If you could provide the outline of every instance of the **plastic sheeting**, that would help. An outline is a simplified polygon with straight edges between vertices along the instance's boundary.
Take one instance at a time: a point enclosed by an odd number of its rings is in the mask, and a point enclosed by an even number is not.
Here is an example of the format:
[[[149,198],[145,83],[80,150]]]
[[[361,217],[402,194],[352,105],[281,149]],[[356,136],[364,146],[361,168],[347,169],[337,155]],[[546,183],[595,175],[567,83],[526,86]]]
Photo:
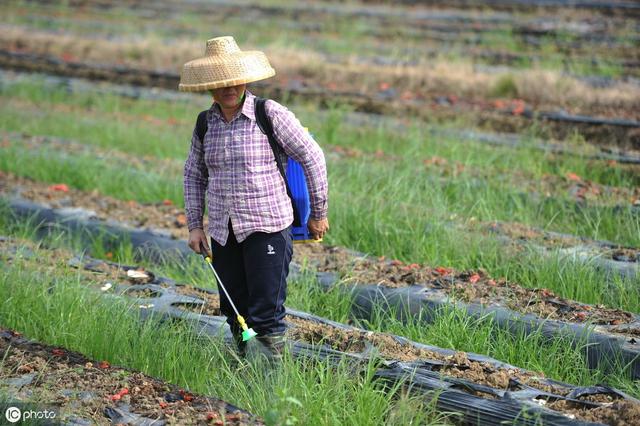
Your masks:
[[[381,360],[373,377],[393,383],[401,382],[412,392],[421,394],[428,400],[434,399],[439,411],[458,413],[466,424],[494,425],[503,422],[525,425],[535,425],[540,424],[564,426],[575,425],[594,425],[599,423],[582,422],[545,407],[547,402],[569,401],[575,406],[588,408],[602,407],[603,404],[577,399],[589,395],[610,395],[620,400],[640,402],[621,392],[605,386],[579,387],[540,377],[537,382],[548,386],[554,391],[542,391],[517,380],[517,376],[510,378],[508,389],[501,389],[444,374],[441,370],[445,367],[465,368],[446,356],[455,355],[455,351],[414,342],[399,336],[391,336],[397,343],[442,355],[436,359],[426,358],[411,362],[380,359],[377,347],[367,339],[363,349],[340,351],[323,344],[314,344],[298,340],[289,342],[292,355],[297,358],[327,359],[336,362],[350,360],[354,366],[353,374],[358,374],[358,368],[373,358]],[[152,297],[138,299],[143,303],[152,302],[154,306],[144,309],[172,318],[191,321],[198,332],[213,336],[223,335],[230,342],[230,333],[223,317],[197,314],[173,307],[176,302],[205,303],[202,298],[180,295],[174,282],[146,271],[153,281],[145,284],[116,286],[121,294],[137,294],[133,290],[151,290]],[[287,309],[287,317],[313,322],[348,332],[358,332],[368,337],[371,332],[303,312]],[[492,369],[505,369],[525,373],[522,369],[482,355],[466,353],[468,361],[483,363]],[[86,258],[81,266],[74,258],[75,266],[99,270],[94,260]],[[199,292],[215,294],[213,290],[194,288]],[[104,262],[116,267],[116,263]],[[298,327],[289,321],[290,327]],[[125,270],[135,267],[123,266]]]
[[[588,325],[543,319],[532,315],[524,315],[498,305],[483,306],[478,304],[455,303],[440,291],[418,286],[398,288],[361,284],[349,285],[341,284],[340,288],[354,295],[353,313],[359,318],[371,318],[375,309],[381,308],[395,311],[400,319],[419,318],[427,323],[432,322],[440,309],[456,307],[464,310],[470,315],[478,317],[489,314],[493,316],[496,326],[515,332],[535,333],[539,330],[549,339],[554,339],[560,333],[585,350],[589,367],[600,369],[619,369],[621,365],[628,365],[633,379],[640,379],[640,340],[609,332],[606,326],[589,327]],[[178,259],[184,259],[193,254],[184,241],[171,239],[164,235],[148,230],[127,229],[117,224],[109,224],[79,215],[70,214],[23,200],[15,199],[9,204],[19,216],[35,218],[36,223],[42,223],[39,234],[47,233],[51,228],[62,229],[82,235],[90,241],[97,234],[105,235],[113,242],[124,239],[130,240],[138,255],[154,261],[165,261],[172,256]],[[161,311],[165,314],[174,317],[192,318],[199,314],[172,311],[171,303],[161,300],[157,307],[152,307],[150,311]],[[202,330],[220,330],[224,325],[222,319],[200,318],[196,322]],[[332,288],[338,281],[337,275],[330,273],[319,273],[316,278],[324,288]],[[300,273],[300,266],[292,265],[290,278]],[[623,326],[640,326],[637,316],[634,322]],[[165,300],[183,301],[173,295]]]

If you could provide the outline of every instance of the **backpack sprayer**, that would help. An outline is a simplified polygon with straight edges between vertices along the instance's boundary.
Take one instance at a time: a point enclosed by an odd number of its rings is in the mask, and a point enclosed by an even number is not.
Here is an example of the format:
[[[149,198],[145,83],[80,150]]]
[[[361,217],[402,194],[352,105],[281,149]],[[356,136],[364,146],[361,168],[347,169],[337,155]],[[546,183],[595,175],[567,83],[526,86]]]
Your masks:
[[[293,159],[289,157],[287,166],[286,181],[290,189],[290,194],[294,207],[294,216],[296,212],[299,218],[299,227],[295,220],[292,229],[294,243],[317,242],[323,241],[321,239],[315,240],[310,234],[307,226],[310,213],[310,199],[305,176],[301,165]]]

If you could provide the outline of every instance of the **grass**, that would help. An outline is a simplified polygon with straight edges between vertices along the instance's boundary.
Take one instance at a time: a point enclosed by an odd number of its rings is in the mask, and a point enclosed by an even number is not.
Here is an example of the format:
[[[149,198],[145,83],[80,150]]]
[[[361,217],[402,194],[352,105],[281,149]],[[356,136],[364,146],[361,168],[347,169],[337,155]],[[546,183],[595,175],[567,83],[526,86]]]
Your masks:
[[[574,348],[568,339],[559,337],[551,341],[545,339],[539,331],[528,335],[508,332],[494,327],[490,317],[475,319],[457,310],[443,310],[435,315],[435,323],[425,324],[420,317],[413,317],[401,323],[396,312],[379,309],[373,312],[371,320],[363,322],[362,326],[374,331],[387,332],[403,336],[415,341],[447,348],[484,354],[519,367],[542,372],[548,377],[569,383],[586,386],[601,383],[608,383],[634,395],[640,396],[640,386],[627,378],[623,368],[615,369],[612,375],[587,369],[585,360],[581,352],[582,344],[577,342]],[[0,305],[0,316],[7,327],[2,308],[22,299],[22,294],[38,294],[37,303],[51,303],[50,309],[75,309],[75,303],[56,301],[56,297],[78,294],[78,288],[61,287],[57,277],[66,277],[77,287],[82,287],[82,283],[75,277],[73,271],[65,270],[48,273],[48,277],[55,277],[56,285],[48,287],[61,291],[45,292],[49,278],[43,280],[33,279],[41,273],[24,267],[9,267],[9,278],[0,282],[0,296],[3,291],[10,291],[13,296],[8,298],[4,305]],[[289,289],[288,306],[341,322],[349,322],[350,299],[337,288],[326,294],[308,275],[301,280],[291,283]],[[148,265],[143,264],[161,275],[202,287],[212,287],[210,278],[199,263],[184,264],[168,263],[161,267]],[[0,224],[0,233],[24,238],[33,236],[34,228],[29,224],[18,224],[5,222]],[[26,331],[34,317],[46,324],[48,317],[40,315],[26,316],[12,307],[5,314],[19,322],[9,326]],[[95,302],[79,304],[84,307],[96,307],[107,310],[104,314],[117,319],[127,311],[122,304],[112,309],[95,298]],[[55,236],[46,241],[47,247],[56,248],[81,247],[78,241],[61,236]],[[125,264],[135,264],[130,247],[124,242],[119,250],[113,251],[116,260]],[[120,358],[115,345],[108,345],[111,352],[106,357],[116,363],[132,366],[140,365],[136,359]],[[52,331],[70,329],[83,320],[70,314],[65,314],[65,325],[51,327]],[[88,325],[88,330],[103,330],[106,326],[104,317],[99,314]],[[191,386],[201,383],[201,379],[194,381],[189,377],[174,377],[170,381]],[[58,344],[73,348],[74,340],[64,340]],[[34,283],[18,291],[13,287],[25,282]],[[99,255],[100,242],[96,240],[92,255]],[[30,275],[29,279],[12,276],[12,272]],[[297,386],[286,385],[280,382],[277,387],[300,389]],[[216,388],[215,395],[222,396],[227,394]],[[108,341],[114,338],[112,331],[104,338]],[[48,296],[41,298],[38,288]],[[370,381],[370,371],[365,374],[365,379]],[[165,378],[167,373],[152,373]],[[295,391],[292,396],[299,400],[299,394]],[[140,347],[145,347],[145,333]],[[143,364],[147,368],[157,368],[147,364]],[[35,335],[42,340],[46,335]],[[91,352],[92,356],[100,358],[95,352]],[[62,337],[68,333],[58,331]],[[320,376],[313,376],[315,380],[321,380]],[[236,379],[227,378],[232,384]],[[369,397],[367,392],[362,397]],[[88,292],[85,297],[91,297]]]
[[[597,48],[599,57],[617,59],[626,53],[619,48],[602,48],[602,44],[583,42],[585,49],[572,49],[569,54],[558,42],[571,40],[571,34],[562,34],[557,38],[539,38],[540,46],[527,43],[517,34],[512,33],[512,24],[498,24],[491,31],[476,33],[471,29],[446,42],[429,39],[434,29],[419,28],[391,15],[384,17],[384,31],[377,30],[381,24],[378,18],[306,11],[313,13],[315,26],[299,25],[297,21],[301,11],[291,12],[285,3],[284,8],[278,15],[266,14],[260,19],[251,21],[253,32],[242,31],[251,17],[230,12],[223,20],[212,15],[207,18],[208,27],[215,27],[218,34],[235,34],[240,43],[271,48],[284,46],[301,50],[312,50],[349,56],[358,48],[361,54],[372,56],[390,56],[403,59],[436,50],[448,50],[440,59],[468,62],[469,53],[479,48],[494,51],[543,56],[538,65],[545,69],[564,70],[569,67],[572,72],[588,75],[620,76],[615,63],[594,62],[589,54]],[[109,37],[115,35],[133,38],[141,35],[170,40],[177,38],[208,39],[212,34],[199,25],[202,21],[201,13],[187,10],[171,14],[160,7],[152,17],[117,7],[95,11],[87,8],[81,12],[64,5],[56,6],[35,6],[22,2],[11,2],[6,12],[5,22],[28,28],[43,30],[61,30],[80,37],[88,34]],[[532,64],[528,57],[510,64],[515,67],[528,68]],[[623,41],[624,32],[617,27],[612,30]],[[490,63],[495,60],[479,57],[475,61]],[[403,49],[398,49],[396,39],[403,39]],[[280,28],[277,33],[272,28]]]
[[[135,200],[141,202],[156,202],[168,199],[179,205],[183,204],[182,183],[173,176],[164,176],[161,172],[157,173],[131,168],[122,169],[121,163],[103,159],[97,159],[88,154],[76,155],[68,155],[53,148],[40,149],[36,153],[13,146],[5,149],[4,154],[0,160],[0,169],[36,179],[44,182],[57,183],[63,181],[75,188],[87,191],[96,189],[102,193],[110,195],[123,200]]]
[[[4,106],[1,110],[2,128],[36,134],[56,135],[111,149],[120,149],[134,154],[183,159],[194,124],[196,112],[209,106],[207,97],[194,97],[195,102],[203,102],[199,107],[186,102],[135,100],[112,95],[89,93],[68,93],[64,88],[51,88],[35,77],[32,82],[24,82],[0,87]],[[530,174],[533,179],[538,179],[547,174],[564,174],[571,172],[604,185],[617,186],[638,186],[640,179],[636,173],[601,162],[590,163],[578,154],[582,151],[589,153],[584,147],[576,146],[577,156],[557,156],[528,149],[517,150],[483,145],[453,137],[430,133],[434,128],[422,125],[417,119],[397,123],[403,130],[388,128],[374,117],[368,126],[350,125],[347,116],[349,108],[337,104],[327,114],[319,113],[315,105],[297,104],[291,107],[324,145],[355,148],[365,153],[374,153],[378,151],[408,159],[439,157],[461,163],[470,171],[479,172],[490,169],[498,174],[517,170]],[[448,123],[445,128],[464,127],[465,123]],[[524,133],[524,146],[533,141]],[[41,108],[45,105],[49,107],[45,113]],[[74,115],[74,121],[68,119],[70,114]]]
[[[581,207],[566,199],[539,199],[525,193],[526,189],[504,172],[512,169],[523,170],[537,178],[549,173],[561,175],[570,171],[612,185],[632,187],[638,177],[603,162],[592,166],[580,158],[550,156],[536,151],[503,149],[432,136],[416,124],[402,135],[382,128],[366,130],[348,125],[343,121],[345,110],[337,106],[322,120],[314,110],[303,105],[295,108],[323,146],[345,146],[372,153],[378,150],[400,158],[395,161],[358,158],[329,159],[332,231],[327,237],[327,242],[407,261],[466,268],[485,268],[494,276],[503,276],[529,287],[547,287],[566,297],[637,311],[639,301],[632,281],[603,287],[604,275],[588,267],[541,259],[536,256],[510,252],[492,237],[469,233],[465,229],[478,221],[516,221],[551,230],[610,240],[633,246],[640,246],[640,218],[631,208]],[[137,101],[106,95],[84,94],[70,95],[58,90],[44,90],[44,86],[37,82],[2,88],[2,97],[8,101],[1,109],[0,122],[4,129],[74,138],[83,143],[109,151],[118,148],[117,159],[130,155],[151,155],[183,161],[188,143],[175,143],[190,134],[189,119],[194,108],[186,103]],[[11,141],[0,161],[0,169],[52,183],[65,182],[79,189],[99,191],[117,198],[151,202],[169,199],[182,206],[181,176],[150,168],[122,167],[122,160],[93,159],[90,153],[69,155],[55,149],[26,149]],[[467,171],[454,177],[443,171],[425,169],[416,159],[427,154],[462,164]],[[26,108],[19,112],[12,104],[16,99],[48,107],[35,118]],[[130,110],[128,124],[103,118]],[[91,113],[70,119],[68,108],[90,108]],[[473,174],[477,167],[485,168],[479,176]],[[170,126],[170,118],[179,124]]]
[[[441,424],[441,416],[418,398],[403,395],[400,391],[388,390],[373,381],[374,364],[370,364],[354,375],[353,366],[346,363],[295,361],[286,357],[280,369],[274,371],[260,363],[236,365],[219,339],[195,335],[185,323],[168,324],[154,319],[142,324],[136,320],[136,312],[125,303],[109,303],[99,295],[86,290],[83,282],[71,268],[60,268],[46,273],[27,267],[18,260],[6,267],[0,279],[0,322],[3,326],[19,330],[31,338],[79,351],[93,358],[137,369],[201,393],[216,396],[264,417],[272,424],[281,424],[288,419],[296,419],[302,424],[369,424],[373,423],[403,424],[407,421],[429,424]],[[2,231],[23,237],[32,235],[33,228],[23,224],[16,229],[4,225]],[[114,255],[121,261],[132,263],[131,252],[125,245]],[[64,247],[69,241],[55,236],[46,243],[52,247]],[[184,275],[182,267],[174,268],[173,276]],[[202,374],[203,370],[214,374]],[[184,268],[193,272],[195,268]]]
[[[0,320],[3,326],[21,331],[28,337],[81,352],[93,358],[137,369],[200,393],[216,396],[270,420],[272,424],[283,424],[286,419],[295,419],[302,424],[359,424],[384,423],[398,417],[396,391],[386,392],[381,385],[373,381],[373,365],[366,366],[361,375],[354,375],[350,366],[345,363],[334,365],[328,362],[295,362],[287,357],[279,369],[271,371],[266,365],[258,363],[239,366],[233,362],[219,339],[195,335],[186,324],[169,325],[153,319],[142,324],[136,320],[136,314],[124,303],[112,304],[81,288],[71,274],[47,276],[11,265],[0,278],[0,292],[3,301],[0,305]],[[428,424],[438,424],[440,417],[418,399],[400,396],[403,411],[401,419]],[[393,424],[404,424],[397,420]]]

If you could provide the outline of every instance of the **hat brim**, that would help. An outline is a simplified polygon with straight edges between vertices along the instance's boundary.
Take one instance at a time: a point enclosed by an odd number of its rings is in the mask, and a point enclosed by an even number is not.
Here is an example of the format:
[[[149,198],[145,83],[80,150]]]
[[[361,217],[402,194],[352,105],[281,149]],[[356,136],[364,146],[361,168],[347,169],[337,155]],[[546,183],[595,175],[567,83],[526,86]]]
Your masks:
[[[218,88],[229,87],[249,83],[266,79],[275,76],[275,69],[262,74],[261,75],[249,76],[241,78],[229,79],[205,83],[191,84],[180,83],[178,87],[180,91],[193,92],[197,92],[210,90]]]
[[[226,55],[200,57],[186,63],[183,68],[178,88],[182,91],[197,92],[249,83],[265,79],[275,75],[275,71],[270,64],[264,53],[257,51],[239,52]]]

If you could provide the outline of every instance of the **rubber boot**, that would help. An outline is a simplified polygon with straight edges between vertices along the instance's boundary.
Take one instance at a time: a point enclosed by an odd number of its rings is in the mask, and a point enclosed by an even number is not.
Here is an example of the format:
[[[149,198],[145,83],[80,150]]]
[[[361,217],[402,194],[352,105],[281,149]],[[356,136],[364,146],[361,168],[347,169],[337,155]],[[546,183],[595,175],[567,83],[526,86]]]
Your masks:
[[[277,332],[255,337],[263,346],[267,350],[268,356],[271,360],[276,361],[281,361],[285,346],[285,332]]]

